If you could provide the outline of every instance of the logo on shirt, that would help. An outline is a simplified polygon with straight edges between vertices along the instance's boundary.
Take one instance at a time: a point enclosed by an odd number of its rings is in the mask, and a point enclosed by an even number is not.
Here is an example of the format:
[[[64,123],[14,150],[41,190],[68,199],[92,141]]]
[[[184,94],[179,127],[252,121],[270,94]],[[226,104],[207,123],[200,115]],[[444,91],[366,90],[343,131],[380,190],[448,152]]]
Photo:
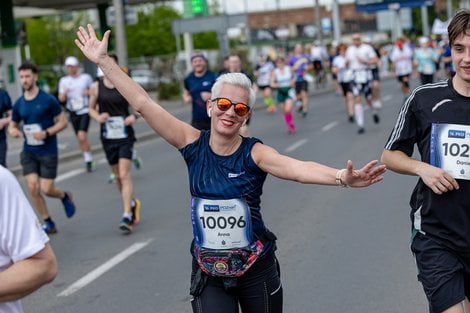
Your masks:
[[[466,137],[466,132],[461,130],[454,130],[450,129],[449,131],[448,129],[448,137],[451,138],[465,139]]]
[[[207,86],[211,83],[209,81],[205,81],[203,82],[202,83],[203,86]]]
[[[219,212],[220,210],[219,205],[204,204],[204,206],[203,207],[205,212]]]
[[[243,172],[237,173],[228,173],[228,178],[236,178],[246,173],[245,172],[244,170]]]

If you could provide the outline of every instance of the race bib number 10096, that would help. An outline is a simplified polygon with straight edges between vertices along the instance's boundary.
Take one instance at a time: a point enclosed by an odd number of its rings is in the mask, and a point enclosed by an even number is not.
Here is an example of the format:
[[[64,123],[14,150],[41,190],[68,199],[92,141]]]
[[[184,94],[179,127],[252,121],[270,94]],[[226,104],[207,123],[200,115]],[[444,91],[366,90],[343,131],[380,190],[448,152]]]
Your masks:
[[[245,201],[241,199],[212,200],[193,197],[191,206],[194,237],[198,245],[205,248],[214,249],[228,249],[246,247],[252,242],[252,235],[251,218],[249,208]]]
[[[461,179],[470,180],[470,126],[466,125],[452,124],[433,124],[431,132],[430,164],[445,170],[457,179]]]

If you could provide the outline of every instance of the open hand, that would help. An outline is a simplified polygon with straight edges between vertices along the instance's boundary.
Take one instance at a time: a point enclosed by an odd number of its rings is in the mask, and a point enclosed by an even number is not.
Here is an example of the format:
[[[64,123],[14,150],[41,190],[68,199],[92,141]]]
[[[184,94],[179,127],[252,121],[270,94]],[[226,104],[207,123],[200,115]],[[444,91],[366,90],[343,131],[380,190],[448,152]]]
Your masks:
[[[362,168],[358,170],[354,170],[352,161],[348,159],[346,170],[342,174],[341,181],[351,187],[366,187],[378,182],[381,181],[386,170],[386,165],[377,165],[378,161],[376,160],[372,161],[367,164]]]
[[[75,43],[78,47],[88,59],[96,64],[98,64],[101,59],[107,58],[107,49],[110,32],[110,30],[106,31],[101,42],[97,37],[94,28],[89,23],[87,26],[88,31],[84,27],[80,26],[77,34],[78,39],[75,39]]]

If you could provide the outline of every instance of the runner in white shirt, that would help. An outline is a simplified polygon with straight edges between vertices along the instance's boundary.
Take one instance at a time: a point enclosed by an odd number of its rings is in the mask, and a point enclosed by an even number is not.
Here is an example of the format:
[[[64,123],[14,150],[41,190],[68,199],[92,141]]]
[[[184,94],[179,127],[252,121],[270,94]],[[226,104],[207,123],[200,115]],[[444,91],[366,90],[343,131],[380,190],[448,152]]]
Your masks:
[[[338,48],[339,54],[333,58],[332,65],[332,72],[337,76],[337,80],[340,85],[342,89],[345,102],[346,106],[346,110],[349,122],[354,122],[354,97],[352,91],[352,87],[351,83],[352,77],[352,72],[347,65],[345,55],[347,47],[345,44],[340,44]]]
[[[316,87],[322,86],[323,87],[326,82],[325,69],[323,69],[329,65],[326,64],[329,60],[327,49],[323,46],[319,40],[315,40],[313,45],[310,50],[310,58],[312,62],[315,78]]]
[[[399,82],[402,93],[407,97],[410,93],[410,87],[409,82],[410,78],[413,68],[413,52],[409,46],[405,44],[404,40],[400,37],[396,42],[396,43],[391,53],[390,58],[393,64],[395,70],[395,74]]]
[[[57,273],[57,265],[55,256],[49,244],[49,239],[42,229],[40,224],[22,190],[15,178],[8,170],[0,165],[0,313],[23,313],[20,299],[31,293],[43,285],[52,281]]]
[[[276,111],[276,107],[272,95],[272,91],[270,85],[271,74],[275,67],[272,61],[266,56],[260,54],[259,62],[256,66],[255,72],[256,80],[256,84],[259,89],[262,90],[263,94],[264,103],[267,109],[267,112],[272,113]]]
[[[356,123],[359,127],[358,132],[360,134],[364,133],[364,115],[361,96],[363,94],[371,107],[373,108],[373,118],[375,123],[379,122],[378,110],[380,106],[380,103],[376,103],[375,105],[371,102],[372,98],[372,74],[369,66],[377,63],[378,57],[373,48],[367,44],[362,44],[360,35],[356,33],[352,36],[353,44],[346,51],[346,58],[348,66],[353,72],[353,78],[352,89],[355,103],[354,107]]]
[[[293,109],[293,104],[296,97],[294,88],[295,84],[295,78],[291,68],[288,65],[287,67],[285,58],[281,56],[276,61],[276,69],[272,72],[270,85],[277,90],[277,101],[280,105],[284,116],[284,121],[287,128],[287,134],[293,134],[296,132],[296,128],[292,111]]]
[[[89,89],[93,81],[90,75],[85,73],[80,73],[79,68],[79,60],[75,57],[71,56],[66,58],[65,65],[68,75],[63,77],[59,81],[59,93],[58,97],[61,102],[66,102],[66,107],[69,112],[69,119],[73,126],[79,146],[83,154],[86,167],[88,172],[92,172],[96,166],[91,153],[90,144],[87,135],[90,118],[88,114]]]

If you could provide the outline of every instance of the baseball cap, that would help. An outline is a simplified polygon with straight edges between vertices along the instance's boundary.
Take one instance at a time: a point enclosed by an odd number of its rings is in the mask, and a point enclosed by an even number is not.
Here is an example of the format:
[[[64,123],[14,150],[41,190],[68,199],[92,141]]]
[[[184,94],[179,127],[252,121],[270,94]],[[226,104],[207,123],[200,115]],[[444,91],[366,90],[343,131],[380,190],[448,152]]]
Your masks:
[[[64,64],[66,65],[64,66],[78,66],[79,64],[79,62],[77,58],[73,56],[68,56],[70,57],[67,57]]]
[[[193,52],[191,55],[191,61],[196,58],[201,58],[207,61],[206,57],[205,57],[204,53],[200,52]]]
[[[429,41],[430,40],[426,37],[420,37],[419,40],[419,44],[427,44]]]

